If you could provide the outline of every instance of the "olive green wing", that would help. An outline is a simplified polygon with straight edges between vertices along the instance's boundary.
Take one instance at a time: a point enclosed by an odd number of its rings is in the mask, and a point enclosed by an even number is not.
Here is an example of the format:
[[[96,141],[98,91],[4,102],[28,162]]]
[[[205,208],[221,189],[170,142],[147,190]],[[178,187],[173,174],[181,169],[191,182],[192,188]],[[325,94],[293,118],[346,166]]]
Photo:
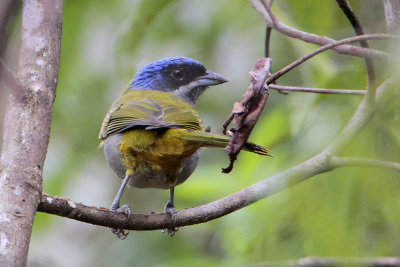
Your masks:
[[[156,130],[170,128],[181,128],[193,130],[198,130],[202,129],[202,124],[200,118],[195,110],[188,104],[178,97],[168,93],[145,90],[127,92],[121,96],[119,100],[115,103],[107,114],[103,122],[99,137],[100,139],[104,139],[112,134],[119,133],[135,128],[143,128],[149,130]]]

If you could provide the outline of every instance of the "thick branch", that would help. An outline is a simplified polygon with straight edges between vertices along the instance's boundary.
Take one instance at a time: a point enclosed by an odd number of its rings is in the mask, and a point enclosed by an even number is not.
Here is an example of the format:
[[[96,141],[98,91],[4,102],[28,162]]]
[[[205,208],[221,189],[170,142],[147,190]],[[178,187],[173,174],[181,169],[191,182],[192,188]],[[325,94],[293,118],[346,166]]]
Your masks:
[[[49,140],[51,114],[54,100],[58,74],[61,37],[62,0],[25,0],[23,5],[22,22],[22,35],[19,66],[19,82],[23,88],[21,97],[16,97],[16,90],[11,90],[4,122],[4,135],[0,165],[0,212],[1,216],[0,225],[0,266],[25,266],[26,262],[33,221],[40,198],[42,189],[42,170]]]
[[[173,219],[169,214],[153,214],[149,215],[139,214],[133,214],[129,222],[126,222],[126,217],[122,214],[83,205],[64,198],[55,197],[43,194],[38,210],[44,212],[53,214],[92,224],[110,227],[122,227],[129,230],[149,230],[164,229],[170,227],[178,227],[202,223],[218,218],[245,207],[259,200],[274,194],[303,181],[308,178],[331,169],[328,165],[328,160],[325,155],[318,155],[310,160],[255,184],[229,196],[207,204],[197,207],[178,211]]]
[[[274,90],[286,92],[305,92],[309,93],[328,94],[332,94],[353,95],[364,95],[366,94],[366,90],[355,90],[339,89],[335,89],[315,88],[300,87],[290,86],[279,85],[273,84],[269,84],[269,88]]]
[[[319,45],[326,45],[330,43],[335,42],[335,40],[328,37],[316,35],[296,29],[284,24],[275,17],[274,16],[274,20],[269,16],[273,13],[268,13],[266,9],[259,0],[250,0],[253,6],[264,18],[268,25],[275,30],[287,36],[307,42]],[[335,51],[341,54],[345,54],[355,56],[368,58],[385,59],[387,54],[383,52],[371,49],[347,45],[342,45],[334,48]]]
[[[349,143],[356,133],[360,132],[368,121],[371,119],[375,106],[365,112],[366,101],[363,101],[355,114],[348,124],[339,136],[339,140],[332,141],[338,148],[333,144],[316,156],[296,166],[250,186],[238,192],[219,200],[197,207],[178,211],[174,219],[167,214],[153,214],[149,215],[137,214],[132,215],[130,221],[126,223],[124,215],[98,208],[85,206],[64,198],[55,197],[43,194],[38,210],[44,212],[66,217],[76,220],[109,227],[122,227],[132,230],[148,230],[163,229],[169,227],[176,227],[202,223],[218,218],[247,206],[259,200],[267,197],[286,189],[320,173],[326,172],[338,167],[350,165],[351,161],[347,164],[339,164],[330,152],[334,151],[338,151],[346,142]],[[390,82],[387,82],[378,88],[377,102],[387,97]],[[343,139],[343,135],[347,132],[351,135],[350,138]],[[387,167],[383,163],[380,167]],[[354,164],[360,165],[359,161]]]

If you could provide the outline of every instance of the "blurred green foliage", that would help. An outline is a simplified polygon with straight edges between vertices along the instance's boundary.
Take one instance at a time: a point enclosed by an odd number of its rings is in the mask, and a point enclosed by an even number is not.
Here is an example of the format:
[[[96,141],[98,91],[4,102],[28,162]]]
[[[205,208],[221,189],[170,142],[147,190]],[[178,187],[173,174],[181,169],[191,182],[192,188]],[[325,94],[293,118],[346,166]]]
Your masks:
[[[208,0],[142,0],[87,1],[67,0],[64,5],[63,36],[60,74],[54,111],[50,145],[45,165],[44,190],[50,194],[65,196],[88,205],[109,206],[120,182],[107,166],[102,153],[98,148],[97,134],[106,111],[138,69],[148,63],[170,56],[188,56],[203,62],[206,67],[227,77],[232,82],[211,89],[204,94],[197,107],[205,122],[215,132],[220,132],[222,122],[230,111],[234,101],[239,101],[248,84],[248,73],[255,61],[263,55],[265,23],[248,1]],[[364,257],[399,255],[400,215],[400,174],[385,170],[363,167],[347,167],[323,174],[232,214],[208,223],[183,228],[172,238],[159,232],[131,232],[126,241],[117,240],[107,229],[39,213],[35,221],[28,266],[235,266],[265,261],[291,259],[308,256],[341,256]],[[360,96],[336,96],[292,93],[288,96],[272,92],[267,106],[251,137],[252,141],[271,148],[274,158],[268,158],[242,153],[231,175],[221,174],[221,168],[229,165],[225,151],[204,150],[199,166],[190,179],[176,190],[177,209],[200,205],[220,198],[303,161],[321,151],[337,134],[349,119],[361,100]],[[280,84],[315,87],[361,89],[367,84],[363,59],[340,55],[329,51],[304,64],[279,80]],[[282,21],[299,29],[339,39],[353,35],[353,30],[334,1],[306,0],[275,1],[273,9]],[[381,158],[400,162],[400,119],[398,98],[393,98],[348,148],[344,155]],[[273,32],[271,54],[275,71],[317,47]],[[129,188],[122,199],[138,213],[161,212],[168,197],[168,191]],[[368,32],[384,31],[384,19],[380,0],[350,1]],[[16,46],[18,37],[9,46]],[[381,43],[372,46],[385,47]]]

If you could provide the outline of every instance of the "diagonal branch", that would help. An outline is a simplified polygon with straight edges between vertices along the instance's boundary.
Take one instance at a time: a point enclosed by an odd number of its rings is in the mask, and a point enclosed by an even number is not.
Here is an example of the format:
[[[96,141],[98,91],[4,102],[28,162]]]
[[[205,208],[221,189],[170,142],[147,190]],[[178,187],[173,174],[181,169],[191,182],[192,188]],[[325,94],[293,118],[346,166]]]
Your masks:
[[[229,196],[207,204],[197,207],[178,211],[173,218],[168,214],[153,214],[149,215],[141,214],[133,214],[129,222],[126,222],[126,217],[122,214],[80,204],[64,198],[55,197],[43,194],[41,202],[37,210],[65,217],[88,223],[110,227],[122,227],[129,230],[149,230],[164,229],[170,227],[178,227],[202,223],[216,219],[245,207],[261,199],[265,198],[303,181],[308,178],[321,173],[331,170],[326,155],[319,155],[294,167],[255,184]]]
[[[284,24],[275,17],[271,11],[270,14],[259,0],[250,0],[251,3],[255,10],[259,12],[264,18],[268,25],[275,30],[287,36],[307,42],[319,45],[326,45],[336,41],[328,37],[313,34],[296,29]],[[381,59],[386,59],[387,53],[381,51],[359,47],[347,45],[342,45],[334,48],[334,50],[340,54],[345,54],[353,56],[370,58]],[[271,18],[273,16],[274,20]]]

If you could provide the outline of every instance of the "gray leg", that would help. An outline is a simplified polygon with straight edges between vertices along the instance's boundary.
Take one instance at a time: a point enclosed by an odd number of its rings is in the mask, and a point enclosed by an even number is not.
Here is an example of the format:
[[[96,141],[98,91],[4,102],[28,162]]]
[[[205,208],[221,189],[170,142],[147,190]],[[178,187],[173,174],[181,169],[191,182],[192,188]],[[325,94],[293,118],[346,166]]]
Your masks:
[[[130,175],[126,175],[116,196],[110,208],[111,211],[114,211],[118,212],[123,213],[127,216],[127,220],[128,222],[131,216],[131,210],[129,206],[130,205],[123,205],[121,208],[119,205],[122,194],[128,182],[131,177]],[[122,228],[119,229],[111,228],[111,230],[118,238],[122,240],[126,238],[129,233],[127,231],[126,234]]]
[[[170,198],[166,205],[165,206],[164,211],[169,214],[176,220],[176,212],[177,212],[174,206],[174,187],[171,187],[170,190]],[[170,228],[168,228],[166,229],[168,234],[171,236],[173,236],[178,230],[178,228],[174,227]]]

